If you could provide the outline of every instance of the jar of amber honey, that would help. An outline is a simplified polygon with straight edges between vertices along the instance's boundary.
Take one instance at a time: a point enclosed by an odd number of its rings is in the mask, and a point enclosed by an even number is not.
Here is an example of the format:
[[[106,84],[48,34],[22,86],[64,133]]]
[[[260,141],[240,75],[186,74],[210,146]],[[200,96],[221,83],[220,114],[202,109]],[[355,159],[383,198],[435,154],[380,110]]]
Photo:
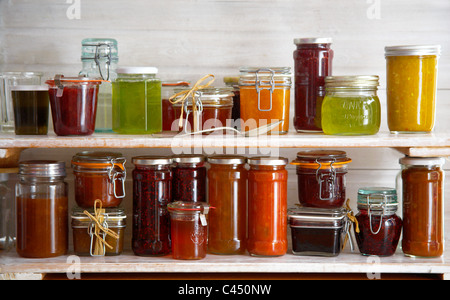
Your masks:
[[[49,161],[24,161],[19,164],[19,181],[16,185],[16,227],[17,233],[16,248],[19,255],[26,258],[46,258],[60,256],[66,254],[68,249],[68,188],[67,184],[64,180],[66,175],[65,162]]]

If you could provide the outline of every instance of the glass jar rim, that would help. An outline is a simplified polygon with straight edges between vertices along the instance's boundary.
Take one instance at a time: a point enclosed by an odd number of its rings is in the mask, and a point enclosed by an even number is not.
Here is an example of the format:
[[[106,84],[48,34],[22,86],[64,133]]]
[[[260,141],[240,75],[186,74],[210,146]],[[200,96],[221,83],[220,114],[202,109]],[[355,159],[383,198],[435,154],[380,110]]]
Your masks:
[[[171,203],[167,204],[167,208],[169,212],[191,213],[197,213],[208,214],[209,210],[211,207],[208,203],[204,202],[194,202],[180,201],[176,201]]]
[[[389,46],[385,47],[385,57],[398,56],[441,56],[441,45],[402,45],[400,46]]]
[[[154,67],[121,67],[117,69],[116,68],[116,73],[119,74],[129,74],[133,75],[150,74],[154,74],[154,75],[158,74],[158,68]]]
[[[296,38],[294,39],[294,43],[295,45],[310,44],[331,44],[333,43],[333,39],[332,38],[316,37],[311,37],[309,38]]]
[[[441,157],[428,157],[430,158],[413,157],[405,156],[398,161],[402,165],[423,166],[441,166],[445,164],[445,158]]]

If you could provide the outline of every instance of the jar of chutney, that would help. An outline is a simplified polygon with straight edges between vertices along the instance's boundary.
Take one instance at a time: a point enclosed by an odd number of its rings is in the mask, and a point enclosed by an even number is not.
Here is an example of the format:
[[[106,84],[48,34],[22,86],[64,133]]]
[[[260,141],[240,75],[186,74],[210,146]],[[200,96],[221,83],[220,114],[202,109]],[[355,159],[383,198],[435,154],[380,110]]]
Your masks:
[[[207,202],[207,178],[206,157],[202,155],[188,154],[183,155],[172,156],[174,164],[173,168],[172,197],[174,201],[195,202]]]

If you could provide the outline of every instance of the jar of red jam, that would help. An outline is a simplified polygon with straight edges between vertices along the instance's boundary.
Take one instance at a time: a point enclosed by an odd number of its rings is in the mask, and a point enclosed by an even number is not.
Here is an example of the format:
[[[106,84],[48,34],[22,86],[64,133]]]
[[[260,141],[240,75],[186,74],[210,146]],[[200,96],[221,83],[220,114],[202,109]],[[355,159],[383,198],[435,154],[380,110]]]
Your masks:
[[[172,173],[171,169],[172,159],[170,158],[158,156],[139,156],[132,159],[135,168],[133,171],[133,226],[132,247],[134,254],[142,256],[157,256],[170,254],[171,249],[170,224],[170,216],[166,206],[172,201]]]
[[[187,260],[197,260],[205,258],[207,253],[208,231],[208,223],[207,218],[210,207],[207,203],[197,203],[178,201],[168,204],[168,208],[171,218],[172,255],[174,259]]]
[[[55,133],[60,136],[82,136],[94,134],[95,129],[95,125],[99,87],[102,82],[102,79],[81,77],[64,77],[61,75],[56,75],[54,79],[46,81],[46,84],[49,85],[49,95]]]
[[[176,114],[173,105],[170,101],[170,97],[174,95],[176,89],[182,87],[189,88],[190,83],[186,81],[162,81],[162,91],[161,89],[162,96],[162,121],[163,125],[162,131],[174,131],[178,132],[179,130],[178,122],[173,122],[180,117]]]
[[[352,160],[346,156],[346,152],[333,150],[308,150],[299,152],[296,159],[292,164],[297,166],[298,186],[298,195],[300,204],[306,207],[329,208],[341,208],[344,204],[346,200],[346,175],[348,171],[348,165]]]
[[[173,165],[172,197],[174,201],[197,202],[207,202],[207,180],[206,157],[202,155],[185,155],[173,156],[174,167]]]
[[[247,249],[251,256],[281,256],[286,254],[288,245],[287,236],[287,187],[288,173],[285,168],[288,162],[287,158],[259,157],[255,157],[247,160],[250,167],[248,174],[248,230]]]
[[[96,152],[86,151],[76,154],[72,159],[72,166],[75,179],[75,200],[79,207],[86,208],[90,208],[94,207],[95,201],[98,199],[102,201],[102,207],[107,208],[119,206],[125,196],[125,189],[126,171],[125,167],[126,159],[122,154],[113,152]]]
[[[355,216],[358,222],[359,232],[356,232],[356,226],[354,227],[356,238],[360,252],[364,255],[392,256],[396,251],[402,229],[402,219],[395,214],[398,208],[397,195],[396,190],[391,188],[373,187],[359,189],[358,194],[358,207],[359,213]]]
[[[294,125],[297,132],[322,132],[321,119],[321,108],[325,93],[325,77],[332,75],[332,62],[334,53],[331,48],[332,38],[300,38],[293,40],[297,47],[294,53],[295,71],[295,110]]]

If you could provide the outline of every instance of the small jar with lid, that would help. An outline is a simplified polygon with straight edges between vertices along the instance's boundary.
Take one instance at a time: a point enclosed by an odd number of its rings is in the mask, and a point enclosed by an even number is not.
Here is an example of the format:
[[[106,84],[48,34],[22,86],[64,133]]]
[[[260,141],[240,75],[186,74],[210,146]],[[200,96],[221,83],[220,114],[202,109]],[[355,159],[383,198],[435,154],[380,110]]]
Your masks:
[[[173,167],[172,196],[175,201],[195,202],[207,202],[207,178],[206,157],[202,155],[190,154],[184,154],[180,155],[172,156],[174,164]]]
[[[328,135],[373,135],[379,132],[381,121],[381,106],[380,101],[377,95],[377,91],[379,84],[379,76],[336,76],[334,77],[326,77],[325,81],[326,89],[326,94],[322,106],[322,128],[324,133]]]
[[[298,186],[298,196],[300,204],[307,207],[326,208],[341,208],[344,204],[346,200],[346,175],[348,172],[348,165],[352,160],[348,158],[346,152],[334,150],[308,150],[298,152],[297,159],[290,164],[296,165]]]
[[[104,208],[116,207],[120,205],[125,195],[125,189],[126,171],[125,167],[126,159],[122,154],[113,152],[105,152],[85,151],[76,154],[72,159],[72,166],[75,179],[75,200],[79,207],[86,208],[94,208],[95,200],[100,199]]]
[[[172,202],[172,158],[159,156],[139,156],[132,159],[135,168],[133,172],[133,223],[132,250],[136,255],[145,256],[158,256],[170,254],[171,249],[170,224],[170,216],[166,206]]]
[[[402,230],[402,220],[396,214],[398,208],[397,195],[396,189],[380,187],[370,187],[366,188],[360,188],[358,192],[358,200],[357,204],[359,213],[355,216],[358,222],[359,233],[354,226],[356,239],[358,244],[359,250],[363,255],[390,256],[395,254]]]
[[[124,210],[120,208],[108,208],[99,214],[102,226],[115,233],[115,235],[113,236],[102,231],[99,232],[100,237],[109,245],[109,247],[96,239],[95,230],[96,223],[81,209],[77,207],[73,210],[71,217],[73,237],[73,245],[75,254],[81,256],[115,256],[120,255],[123,251],[123,247],[126,224],[126,216]],[[87,210],[90,215],[95,216],[95,213],[93,209]]]
[[[28,161],[20,162],[19,167],[19,180],[16,186],[16,225],[17,235],[16,248],[19,255],[26,258],[47,258],[65,255],[68,249],[68,185],[64,180],[66,176],[65,162],[50,161],[44,160],[42,161]]]
[[[290,91],[292,83],[292,76],[290,67],[272,68],[249,68],[245,67],[240,69],[241,74],[239,80],[241,103],[241,116],[242,122],[241,126],[242,130],[246,131],[274,123],[281,122],[280,125],[271,130],[268,134],[286,134],[289,130]]]
[[[190,84],[188,81],[178,80],[173,81],[162,81],[162,123],[163,121],[162,130],[165,131],[174,131],[178,132],[179,130],[178,122],[174,122],[179,118],[179,115],[176,115],[173,105],[170,101],[170,97],[174,95],[176,89],[183,87],[188,88]]]
[[[113,131],[120,134],[150,134],[162,132],[162,107],[161,90],[162,84],[161,80],[156,77],[158,69],[154,67],[132,67],[128,68],[117,68],[118,78],[112,83],[113,93]]]

